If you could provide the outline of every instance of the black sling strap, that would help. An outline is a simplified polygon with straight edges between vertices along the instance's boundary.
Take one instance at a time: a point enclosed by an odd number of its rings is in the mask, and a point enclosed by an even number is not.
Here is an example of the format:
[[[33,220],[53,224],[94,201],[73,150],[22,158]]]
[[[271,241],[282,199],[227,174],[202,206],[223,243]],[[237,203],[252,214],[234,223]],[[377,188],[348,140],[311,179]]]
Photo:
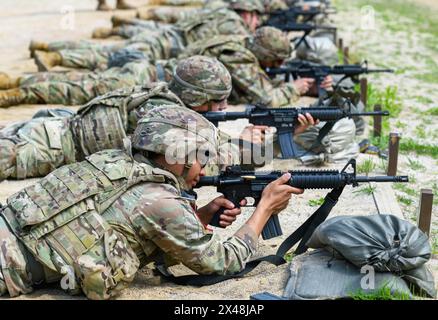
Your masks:
[[[253,260],[247,263],[245,269],[238,273],[231,275],[190,275],[174,277],[163,265],[158,265],[157,268],[162,274],[165,279],[174,283],[181,285],[188,285],[200,287],[207,285],[212,285],[227,280],[235,278],[240,278],[250,272],[259,265],[263,261],[268,262],[276,266],[286,263],[284,256],[288,250],[301,240],[295,253],[296,255],[301,254],[307,251],[306,243],[315,230],[328,216],[338,200],[343,191],[344,187],[340,187],[332,190],[325,198],[323,204],[296,230],[281,244],[275,255],[270,255]]]

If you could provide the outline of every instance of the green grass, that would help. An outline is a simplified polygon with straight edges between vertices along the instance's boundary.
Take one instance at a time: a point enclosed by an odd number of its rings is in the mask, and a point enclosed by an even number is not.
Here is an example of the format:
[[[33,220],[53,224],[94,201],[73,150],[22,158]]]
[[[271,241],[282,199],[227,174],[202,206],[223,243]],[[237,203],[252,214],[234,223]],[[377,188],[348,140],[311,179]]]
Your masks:
[[[293,252],[289,252],[285,254],[284,258],[287,262],[291,262],[294,256],[294,253]]]
[[[427,111],[426,110],[426,115],[438,116],[438,107],[433,107],[435,108],[432,108]]]
[[[424,59],[426,64],[426,68],[427,72],[419,73],[415,74],[415,78],[431,84],[435,84],[438,83],[438,64],[435,60],[428,56],[427,55]]]
[[[389,140],[388,133],[385,134],[380,137],[371,137],[370,140],[371,144],[380,148],[381,150],[388,149],[389,144]]]
[[[359,173],[363,173],[367,175],[374,170],[376,166],[372,158],[369,158],[357,165],[357,172]]]
[[[419,192],[418,191],[414,189],[409,187],[406,183],[396,183],[392,184],[393,188],[408,195],[413,197],[417,197],[419,196]]]
[[[434,254],[434,255],[438,254],[438,235],[433,235],[431,236],[431,240],[432,254]]]
[[[434,183],[432,186],[432,190],[434,195],[433,203],[434,205],[438,205],[438,183]]]
[[[382,110],[389,111],[390,115],[389,117],[382,117],[382,136],[385,136],[389,134],[390,128],[389,118],[397,118],[402,110],[402,105],[400,99],[398,95],[398,90],[396,86],[389,86],[382,90],[376,87],[372,84],[368,84],[368,96],[367,109],[371,111],[375,104],[381,104]]]
[[[416,170],[422,170],[426,169],[424,165],[422,165],[419,161],[408,157],[408,165],[411,169]]]
[[[396,31],[411,31],[413,27],[418,31],[425,33],[429,33],[438,37],[438,20],[436,17],[437,12],[429,7],[424,6],[404,0],[393,0],[389,1],[385,0],[363,0],[355,1],[351,1],[359,6],[370,5],[374,8],[374,10],[381,14],[383,19],[397,28]],[[401,22],[397,22],[395,17],[400,16],[412,20],[408,22],[404,20]],[[432,46],[435,43],[431,43]]]
[[[403,123],[399,120],[398,119],[395,125],[397,128],[401,129],[405,129],[407,128],[407,124]]]
[[[366,293],[362,290],[360,290],[354,293],[350,294],[350,297],[354,300],[411,300],[411,299],[408,293],[399,292],[397,291],[393,293],[391,292],[391,288],[386,285],[384,286],[373,293]]]
[[[428,97],[422,96],[415,96],[416,101],[423,104],[430,104],[434,102],[433,100]]]
[[[438,66],[432,67],[433,71],[425,73],[424,73],[417,74],[413,77],[424,82],[432,84],[438,84]]]
[[[388,167],[388,161],[384,159],[380,159],[380,161],[378,165],[377,166],[379,169],[385,172],[387,171]]]
[[[404,196],[397,196],[397,200],[401,203],[407,206],[410,206],[413,202],[413,200]]]
[[[312,207],[321,206],[323,204],[324,200],[324,198],[322,197],[318,199],[312,199],[308,201],[308,205]]]
[[[358,194],[371,195],[375,192],[376,188],[376,186],[367,185],[369,186],[365,186],[357,190],[353,191],[353,193]]]
[[[414,152],[420,155],[428,155],[436,159],[438,159],[438,145],[421,144],[414,140],[410,138],[402,138],[400,141],[400,150],[406,152]]]
[[[426,137],[426,132],[423,126],[423,124],[419,125],[418,125],[415,130],[415,134],[421,139],[425,139]]]
[[[386,110],[390,112],[390,117],[396,118],[400,113],[402,109],[402,106],[400,98],[398,95],[398,90],[397,86],[389,86],[383,89],[383,90],[374,86],[371,82],[368,86],[368,101],[367,103],[370,108],[376,104],[380,104],[383,110]]]

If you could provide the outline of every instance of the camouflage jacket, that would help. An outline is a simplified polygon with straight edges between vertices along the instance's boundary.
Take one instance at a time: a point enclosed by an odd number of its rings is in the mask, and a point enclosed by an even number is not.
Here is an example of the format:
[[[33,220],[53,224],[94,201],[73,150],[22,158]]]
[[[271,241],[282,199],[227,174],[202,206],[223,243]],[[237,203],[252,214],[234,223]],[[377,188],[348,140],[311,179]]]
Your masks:
[[[234,104],[253,104],[260,103],[268,106],[279,107],[289,105],[297,100],[298,96],[292,83],[276,83],[271,80],[261,67],[257,58],[246,46],[247,42],[249,38],[245,36],[218,36],[206,41],[199,41],[189,45],[180,57],[186,57],[198,54],[215,57],[225,65],[231,74],[233,83],[233,90],[229,101]]]
[[[173,93],[168,88],[166,83],[161,82],[112,91],[94,99],[80,108],[71,123],[72,128],[78,147],[78,151],[86,155],[106,149],[123,148],[124,144],[123,139],[134,132],[138,121],[146,112],[154,107],[172,103],[184,106],[181,100]]]
[[[137,126],[137,122],[150,110],[159,106],[174,104],[185,106],[177,95],[170,91],[166,83],[162,82],[158,82],[126,89],[122,89],[110,92],[94,99],[79,109],[71,124],[77,146],[78,159],[82,159],[86,156],[105,149],[123,149],[125,144],[124,139],[131,135]],[[225,132],[220,132],[220,140],[218,153],[219,157],[219,166],[211,165],[207,167],[208,174],[215,174],[225,166],[240,163],[241,156],[240,151],[238,146],[230,142],[230,138]]]
[[[203,9],[196,12],[196,13],[178,21],[175,25],[176,28],[182,30],[186,40],[186,43],[189,44],[198,41],[209,39],[218,35],[249,35],[249,32],[242,18],[234,11],[225,8],[213,9],[215,10],[207,9]]]
[[[180,262],[196,272],[204,274],[228,274],[240,271],[256,248],[257,239],[254,233],[245,226],[225,241],[204,227],[196,213],[193,200],[183,197],[177,178],[169,172],[156,168],[140,156],[136,160],[120,150],[107,150],[89,156],[85,161],[65,166],[56,170],[33,185],[8,198],[6,208],[0,213],[15,235],[47,270],[46,274],[66,274],[70,270],[75,272],[68,289],[75,294],[80,288],[90,299],[107,299],[117,294],[131,282],[139,268],[156,259]],[[7,261],[12,261],[12,265],[1,265],[3,271],[9,266],[17,270],[26,268],[25,261],[19,261],[12,256],[17,250],[2,252]]]

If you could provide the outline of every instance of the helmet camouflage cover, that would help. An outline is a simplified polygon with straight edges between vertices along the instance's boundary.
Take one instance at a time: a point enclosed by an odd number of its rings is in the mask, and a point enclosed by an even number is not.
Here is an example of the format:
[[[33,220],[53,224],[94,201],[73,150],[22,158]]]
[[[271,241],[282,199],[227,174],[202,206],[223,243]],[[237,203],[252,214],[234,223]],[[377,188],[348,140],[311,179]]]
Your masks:
[[[228,98],[232,89],[232,82],[231,75],[223,64],[215,58],[212,58],[198,55],[181,60],[174,71],[172,80],[168,86],[184,103],[187,107],[195,107],[203,105],[211,101],[221,101]]]
[[[148,151],[166,156],[166,161],[170,164],[178,163],[187,164],[193,163],[192,159],[187,158],[196,155],[197,159],[204,164],[208,161],[215,159],[219,136],[216,127],[210,122],[197,112],[175,104],[176,105],[166,105],[157,107],[147,112],[144,117],[140,120],[132,138],[132,145],[134,149]]]
[[[273,61],[284,60],[290,57],[292,50],[291,44],[289,40],[286,35],[280,30],[276,28],[272,27],[262,27],[258,28],[253,38],[250,43],[251,51],[255,54],[259,61]]]

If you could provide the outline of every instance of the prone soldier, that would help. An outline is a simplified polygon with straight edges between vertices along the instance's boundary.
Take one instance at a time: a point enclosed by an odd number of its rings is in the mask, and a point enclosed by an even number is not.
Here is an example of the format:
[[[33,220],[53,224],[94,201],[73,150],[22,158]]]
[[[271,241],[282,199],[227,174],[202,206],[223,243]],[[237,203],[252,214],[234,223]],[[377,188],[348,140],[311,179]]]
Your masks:
[[[227,226],[235,220],[240,211],[222,197],[217,198],[202,208],[197,208],[190,191],[205,173],[204,165],[213,159],[217,148],[218,134],[216,128],[198,113],[174,104],[152,109],[140,120],[133,137],[132,153],[116,150],[106,150],[87,157],[83,162],[67,165],[56,170],[35,184],[20,191],[7,199],[7,205],[0,210],[0,240],[2,244],[0,270],[0,295],[8,293],[12,297],[32,292],[34,285],[61,281],[68,276],[69,285],[62,288],[73,294],[83,292],[89,299],[108,299],[114,297],[131,283],[139,269],[152,262],[172,261],[183,264],[199,274],[233,274],[242,270],[252,255],[256,252],[257,242],[262,230],[269,218],[286,208],[292,194],[299,194],[304,191],[287,185],[291,174],[286,174],[266,187],[255,211],[236,233],[227,239],[222,239],[207,227],[213,215],[224,206],[226,214],[221,216],[223,226]]]

